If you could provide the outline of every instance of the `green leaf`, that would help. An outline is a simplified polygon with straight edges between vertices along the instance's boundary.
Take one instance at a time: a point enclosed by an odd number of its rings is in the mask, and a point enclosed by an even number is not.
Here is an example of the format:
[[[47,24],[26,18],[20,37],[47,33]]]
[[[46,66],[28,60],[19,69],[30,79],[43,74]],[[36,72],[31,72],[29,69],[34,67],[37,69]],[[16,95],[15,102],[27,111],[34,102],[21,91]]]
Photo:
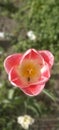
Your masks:
[[[40,115],[42,113],[41,106],[40,104],[35,102],[34,106],[37,110]]]
[[[10,89],[8,93],[8,99],[12,99],[14,94],[15,89],[14,91],[14,89]]]
[[[56,98],[53,94],[48,91],[49,90],[44,89],[42,92],[48,96],[48,97],[54,101],[56,100]]]
[[[34,106],[28,105],[27,108],[28,109],[32,111],[33,112],[38,116],[38,112],[36,108]]]

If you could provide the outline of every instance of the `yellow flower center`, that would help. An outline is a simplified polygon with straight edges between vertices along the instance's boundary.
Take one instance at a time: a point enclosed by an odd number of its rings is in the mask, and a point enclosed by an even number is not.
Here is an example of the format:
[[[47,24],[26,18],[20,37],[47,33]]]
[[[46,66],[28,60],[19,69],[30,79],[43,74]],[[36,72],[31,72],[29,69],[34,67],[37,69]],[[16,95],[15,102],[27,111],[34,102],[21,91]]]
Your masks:
[[[25,60],[21,63],[22,64],[18,66],[18,74],[19,74],[22,81],[27,84],[29,83],[33,83],[37,81],[40,76],[41,72],[40,71],[40,65],[39,65],[37,60]]]

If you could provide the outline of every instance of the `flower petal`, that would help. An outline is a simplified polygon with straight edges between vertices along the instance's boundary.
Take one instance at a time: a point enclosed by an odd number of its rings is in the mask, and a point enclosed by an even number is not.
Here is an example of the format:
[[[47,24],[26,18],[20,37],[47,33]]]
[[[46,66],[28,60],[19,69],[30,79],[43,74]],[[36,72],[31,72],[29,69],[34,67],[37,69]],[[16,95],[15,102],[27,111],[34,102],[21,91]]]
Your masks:
[[[7,73],[9,73],[9,72],[13,66],[14,67],[16,65],[18,65],[21,59],[22,55],[23,54],[15,54],[8,56],[5,60],[4,62],[4,66]]]
[[[31,85],[28,87],[22,89],[22,91],[26,94],[30,96],[36,96],[41,93],[41,92],[43,89],[45,85],[46,84],[39,84],[37,85]]]
[[[20,89],[23,88],[23,84],[20,78],[20,77],[17,72],[16,67],[13,67],[10,72],[9,75],[9,80],[11,83],[13,85],[20,88]]]
[[[25,52],[21,60],[21,62],[24,60],[28,59],[31,60],[29,59],[37,60],[41,66],[42,65],[44,64],[44,60],[40,54],[38,53],[39,52],[34,49],[29,49],[29,50]]]
[[[42,83],[43,83],[47,82],[49,79],[51,74],[49,73],[51,73],[50,70],[50,69],[47,63],[46,63],[41,70],[41,76],[39,80],[40,85]]]
[[[54,57],[50,51],[46,50],[41,50],[43,51],[39,51],[39,55],[40,53],[41,55],[48,64],[50,68],[53,66],[54,61]]]
[[[38,86],[39,83],[41,85],[46,83],[50,77],[50,71],[47,63],[42,69],[41,72],[41,77],[37,80],[39,81],[29,84],[26,85],[24,81],[21,80],[20,76],[17,71],[16,67],[13,67],[11,70],[9,74],[9,80],[11,83],[13,85],[17,87],[18,87],[23,90],[24,89],[29,88],[29,86]]]
[[[47,63],[45,63],[45,64],[41,69],[41,75],[37,82],[31,83],[31,85],[35,85],[42,84],[46,83],[49,79],[51,74],[50,69]]]

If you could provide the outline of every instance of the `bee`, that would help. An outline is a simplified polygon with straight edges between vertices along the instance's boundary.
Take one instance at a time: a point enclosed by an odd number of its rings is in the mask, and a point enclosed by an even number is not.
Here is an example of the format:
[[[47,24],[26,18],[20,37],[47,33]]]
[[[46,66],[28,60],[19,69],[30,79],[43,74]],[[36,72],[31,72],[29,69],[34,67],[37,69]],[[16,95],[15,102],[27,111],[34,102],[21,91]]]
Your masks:
[[[28,76],[27,81],[30,82],[30,77],[29,78]]]

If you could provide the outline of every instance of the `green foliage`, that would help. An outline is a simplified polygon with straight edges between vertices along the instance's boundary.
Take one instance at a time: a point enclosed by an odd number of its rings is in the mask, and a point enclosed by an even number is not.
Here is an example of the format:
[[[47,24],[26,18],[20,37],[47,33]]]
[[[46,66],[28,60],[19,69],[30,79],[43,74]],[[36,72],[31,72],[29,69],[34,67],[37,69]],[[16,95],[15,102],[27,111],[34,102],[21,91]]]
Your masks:
[[[48,96],[48,97],[54,101],[56,100],[55,96],[45,89],[43,91],[44,94]]]
[[[15,17],[13,14],[13,18],[14,18],[18,21],[19,25],[19,29],[18,32],[22,30],[24,31],[25,35],[26,37],[26,34],[29,30],[33,30],[35,33],[37,37],[36,41],[33,43],[32,41],[31,43],[28,44],[28,42],[26,38],[24,39],[24,35],[22,35],[22,39],[20,39],[21,41],[19,42],[22,42],[22,47],[25,48],[23,47],[25,44],[26,41],[26,46],[28,45],[29,47],[32,47],[39,49],[47,49],[51,51],[55,54],[55,57],[58,57],[59,53],[58,54],[59,50],[59,38],[58,40],[59,32],[59,13],[58,15],[59,9],[59,5],[58,0],[57,1],[53,0],[49,1],[50,0],[43,1],[45,0],[38,0],[34,1],[34,0],[32,1],[28,1],[24,2],[20,8],[19,9],[17,13],[16,11]],[[31,45],[29,46],[29,44]],[[56,55],[55,53],[56,51]],[[20,47],[21,49],[21,46]]]

